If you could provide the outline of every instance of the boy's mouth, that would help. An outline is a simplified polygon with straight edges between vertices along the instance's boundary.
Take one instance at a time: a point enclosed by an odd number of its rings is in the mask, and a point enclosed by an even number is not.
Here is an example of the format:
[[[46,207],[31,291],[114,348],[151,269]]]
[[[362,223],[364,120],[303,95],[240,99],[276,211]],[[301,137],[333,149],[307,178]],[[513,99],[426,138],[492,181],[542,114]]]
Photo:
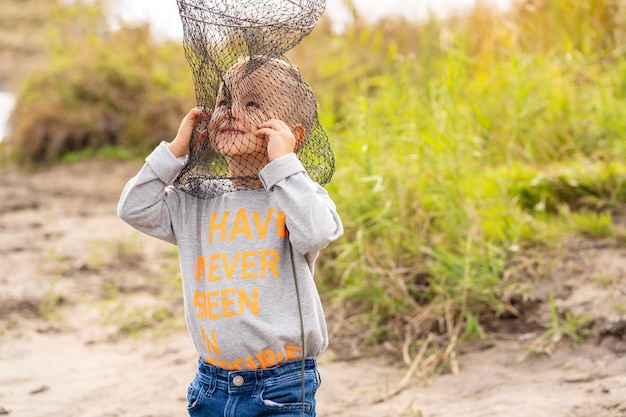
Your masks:
[[[243,130],[232,127],[225,127],[221,129],[220,128],[220,133],[233,134],[243,134],[245,133]]]

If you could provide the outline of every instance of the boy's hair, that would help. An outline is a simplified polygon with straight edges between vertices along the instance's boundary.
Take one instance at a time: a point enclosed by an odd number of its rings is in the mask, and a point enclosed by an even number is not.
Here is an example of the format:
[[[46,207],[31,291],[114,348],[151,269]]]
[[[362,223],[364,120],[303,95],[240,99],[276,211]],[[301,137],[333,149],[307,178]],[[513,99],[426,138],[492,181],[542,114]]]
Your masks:
[[[283,59],[277,58],[270,58],[262,56],[254,56],[250,57],[246,56],[239,59],[227,72],[240,67],[244,67],[244,77],[255,72],[260,71],[267,73],[271,80],[275,80],[281,89],[288,104],[278,109],[278,115],[283,121],[295,124],[301,124],[305,130],[305,140],[309,137],[313,128],[316,119],[317,109],[317,104],[312,90],[302,76],[297,66]]]

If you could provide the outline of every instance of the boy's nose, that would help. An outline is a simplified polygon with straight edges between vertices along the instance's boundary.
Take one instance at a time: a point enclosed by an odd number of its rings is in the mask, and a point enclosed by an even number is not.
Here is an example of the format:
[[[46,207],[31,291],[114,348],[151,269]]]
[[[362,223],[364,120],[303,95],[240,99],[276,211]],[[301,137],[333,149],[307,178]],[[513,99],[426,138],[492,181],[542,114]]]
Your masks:
[[[238,119],[242,113],[242,107],[240,104],[236,103],[231,103],[228,110],[229,116],[231,118]]]

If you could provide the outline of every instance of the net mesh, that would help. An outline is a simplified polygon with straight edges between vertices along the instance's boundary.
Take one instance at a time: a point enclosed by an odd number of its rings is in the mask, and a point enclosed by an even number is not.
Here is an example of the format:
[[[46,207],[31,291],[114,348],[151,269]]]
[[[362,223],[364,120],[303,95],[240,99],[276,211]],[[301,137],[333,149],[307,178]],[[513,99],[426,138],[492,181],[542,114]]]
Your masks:
[[[230,191],[261,188],[258,173],[268,162],[267,139],[257,132],[259,125],[271,119],[281,120],[290,128],[296,140],[295,152],[311,178],[322,186],[330,180],[334,171],[334,158],[327,136],[318,119],[316,101],[313,93],[296,66],[287,61],[285,53],[296,45],[312,30],[324,11],[324,0],[177,0],[184,33],[183,44],[186,57],[192,70],[197,104],[203,110],[191,135],[188,161],[174,183],[176,187],[200,198],[210,198]]]

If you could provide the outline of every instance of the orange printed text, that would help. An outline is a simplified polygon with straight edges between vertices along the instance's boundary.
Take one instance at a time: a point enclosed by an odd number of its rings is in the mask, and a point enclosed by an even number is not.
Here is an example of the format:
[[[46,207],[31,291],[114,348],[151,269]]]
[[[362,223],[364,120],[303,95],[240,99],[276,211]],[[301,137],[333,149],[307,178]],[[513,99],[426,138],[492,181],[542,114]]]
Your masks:
[[[239,237],[249,240],[256,238],[262,241],[266,239],[269,230],[274,230],[279,238],[284,238],[287,234],[285,226],[285,216],[283,212],[277,212],[271,207],[264,217],[259,212],[253,211],[250,215],[244,208],[240,208],[235,215],[232,225],[228,231],[228,221],[232,213],[229,211],[225,211],[221,214],[216,212],[212,214],[209,226],[208,239],[210,244],[218,242],[233,242]],[[255,237],[253,232],[257,232]]]
[[[237,359],[231,362],[224,361],[209,357],[204,358],[207,363],[221,368],[227,370],[250,370],[263,369],[273,367],[285,362],[297,360],[300,356],[301,348],[294,346],[286,346],[284,352],[267,349],[253,356],[249,355],[244,358]]]
[[[235,252],[231,254],[223,253],[219,253],[208,256],[199,256],[197,260],[196,273],[196,282],[215,282],[225,279],[232,279],[236,273],[243,279],[252,279],[272,277],[278,278],[280,275],[277,266],[280,260],[279,254],[276,250],[270,249],[265,250],[255,250],[239,252]]]
[[[194,296],[194,302],[197,318],[213,320],[238,316],[242,316],[248,313],[258,316],[259,312],[259,299],[258,288],[252,288],[250,294],[243,288],[225,288],[227,289],[205,292],[195,291]]]

